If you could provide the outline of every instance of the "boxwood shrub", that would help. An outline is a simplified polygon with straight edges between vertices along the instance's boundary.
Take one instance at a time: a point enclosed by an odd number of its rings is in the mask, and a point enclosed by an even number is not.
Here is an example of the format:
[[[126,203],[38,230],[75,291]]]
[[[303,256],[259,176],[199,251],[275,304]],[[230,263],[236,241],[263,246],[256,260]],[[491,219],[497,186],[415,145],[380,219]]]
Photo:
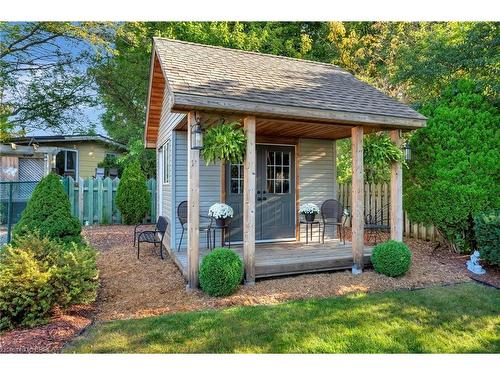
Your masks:
[[[500,210],[496,210],[481,214],[475,217],[475,235],[478,249],[480,252],[481,259],[490,264],[500,266]]]
[[[373,249],[371,259],[374,269],[378,272],[391,277],[397,277],[405,274],[410,269],[412,255],[408,247],[404,243],[392,240],[376,245]]]
[[[201,290],[212,296],[226,296],[231,294],[235,291],[242,280],[244,271],[243,264],[239,256],[232,250],[225,248],[216,248],[209,254],[203,258],[200,268],[200,273],[199,277]]]

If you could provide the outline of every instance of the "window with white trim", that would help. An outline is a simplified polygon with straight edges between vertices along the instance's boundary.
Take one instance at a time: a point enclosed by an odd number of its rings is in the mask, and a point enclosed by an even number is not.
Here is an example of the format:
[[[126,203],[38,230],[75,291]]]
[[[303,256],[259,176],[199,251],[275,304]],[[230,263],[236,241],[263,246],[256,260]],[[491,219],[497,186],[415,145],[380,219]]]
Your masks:
[[[171,141],[172,140],[168,139],[163,146],[163,183],[165,184],[169,184],[171,180]]]

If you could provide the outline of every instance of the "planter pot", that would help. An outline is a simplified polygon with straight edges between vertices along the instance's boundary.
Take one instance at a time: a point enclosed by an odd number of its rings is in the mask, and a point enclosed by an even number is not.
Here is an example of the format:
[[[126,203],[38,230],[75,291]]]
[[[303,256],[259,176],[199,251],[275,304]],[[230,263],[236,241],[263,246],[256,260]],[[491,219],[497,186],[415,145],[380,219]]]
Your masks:
[[[222,218],[214,220],[216,221],[216,226],[218,227],[222,227],[226,226],[226,220],[225,218]]]
[[[316,214],[314,213],[310,214],[305,214],[305,218],[307,222],[313,222],[315,218]]]

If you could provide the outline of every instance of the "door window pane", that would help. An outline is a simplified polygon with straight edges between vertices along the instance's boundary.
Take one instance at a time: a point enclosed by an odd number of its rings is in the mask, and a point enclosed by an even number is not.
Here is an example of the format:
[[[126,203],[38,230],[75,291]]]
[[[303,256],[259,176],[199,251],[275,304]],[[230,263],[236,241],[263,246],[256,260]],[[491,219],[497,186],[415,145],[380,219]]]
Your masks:
[[[243,165],[241,164],[230,164],[230,190],[232,194],[242,194],[243,192]]]
[[[268,152],[266,170],[267,184],[268,192],[274,194],[288,194],[290,191],[290,153],[286,152]]]
[[[66,151],[66,171],[74,171],[76,168],[76,151]]]

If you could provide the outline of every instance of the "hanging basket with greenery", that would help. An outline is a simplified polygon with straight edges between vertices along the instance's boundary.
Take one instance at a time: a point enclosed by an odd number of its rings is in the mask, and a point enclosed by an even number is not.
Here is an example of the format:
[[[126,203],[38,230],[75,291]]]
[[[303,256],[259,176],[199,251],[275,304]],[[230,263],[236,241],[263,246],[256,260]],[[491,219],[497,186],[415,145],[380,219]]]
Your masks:
[[[205,133],[204,137],[202,155],[207,165],[214,163],[218,160],[230,162],[234,164],[239,164],[243,162],[245,153],[246,140],[246,136],[239,122],[234,121],[226,124],[225,123],[209,128]]]

